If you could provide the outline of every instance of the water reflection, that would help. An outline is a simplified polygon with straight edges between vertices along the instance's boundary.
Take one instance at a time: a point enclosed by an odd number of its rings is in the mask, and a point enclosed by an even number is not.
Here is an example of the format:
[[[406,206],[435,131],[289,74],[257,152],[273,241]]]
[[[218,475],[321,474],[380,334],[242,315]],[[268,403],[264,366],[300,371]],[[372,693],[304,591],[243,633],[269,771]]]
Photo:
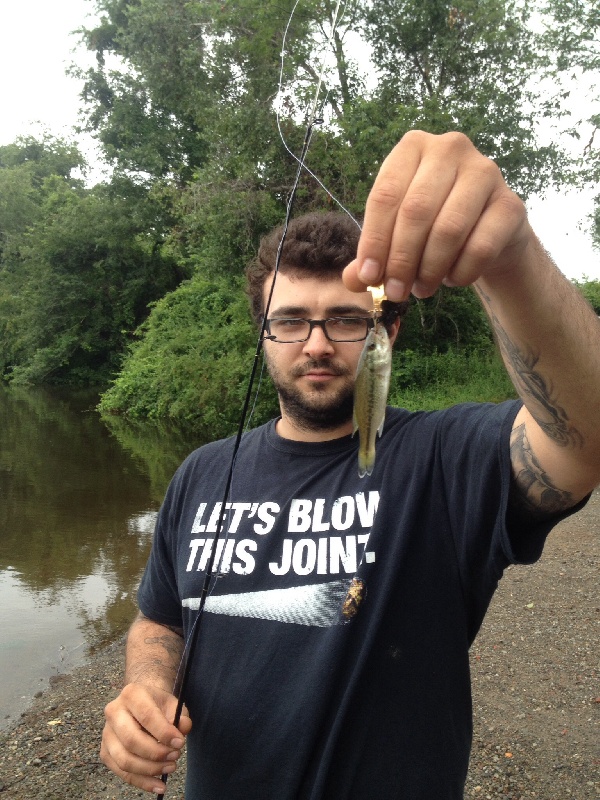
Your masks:
[[[7,713],[13,715],[23,706],[22,696],[30,697],[51,674],[67,669],[82,660],[89,648],[113,639],[125,630],[134,613],[135,589],[150,546],[154,518],[171,475],[183,456],[197,445],[181,435],[164,429],[131,428],[117,420],[107,428],[94,410],[95,398],[89,395],[0,388],[0,631],[0,724]]]

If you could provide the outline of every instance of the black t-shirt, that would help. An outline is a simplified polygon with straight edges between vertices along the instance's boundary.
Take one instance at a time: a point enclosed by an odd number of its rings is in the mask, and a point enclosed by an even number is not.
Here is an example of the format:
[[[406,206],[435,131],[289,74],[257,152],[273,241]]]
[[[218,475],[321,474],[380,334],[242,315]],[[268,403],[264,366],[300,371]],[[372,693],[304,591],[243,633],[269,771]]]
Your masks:
[[[389,407],[372,477],[358,478],[356,439],[348,437],[317,444],[279,438],[273,422],[244,435],[236,461],[228,506],[216,553],[220,573],[207,598],[186,699],[194,726],[188,740],[187,800],[462,800],[471,740],[471,703],[468,651],[504,569],[509,563],[535,561],[554,522],[508,532],[505,521],[510,480],[509,435],[519,403],[467,404],[439,412],[413,413]],[[141,611],[156,622],[192,629],[217,524],[234,441],[226,440],[201,447],[186,460],[173,479],[159,516],[151,556],[138,593]]]

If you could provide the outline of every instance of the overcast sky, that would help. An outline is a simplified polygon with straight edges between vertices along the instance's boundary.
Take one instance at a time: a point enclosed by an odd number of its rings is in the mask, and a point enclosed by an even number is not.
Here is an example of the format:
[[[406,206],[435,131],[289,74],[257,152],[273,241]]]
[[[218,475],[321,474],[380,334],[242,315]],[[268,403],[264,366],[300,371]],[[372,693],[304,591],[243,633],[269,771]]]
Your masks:
[[[18,0],[0,0],[0,145],[12,142],[18,135],[40,131],[39,123],[53,134],[78,139],[83,150],[89,158],[93,159],[93,142],[71,133],[78,117],[80,82],[64,74],[73,61],[82,67],[92,63],[91,55],[77,45],[77,37],[69,34],[80,27],[91,24],[94,5],[90,0]],[[532,225],[564,273],[572,278],[588,277],[600,281],[600,251],[592,250],[590,234],[581,229],[593,208],[592,190],[561,193],[551,192],[545,200],[535,199],[528,203]]]

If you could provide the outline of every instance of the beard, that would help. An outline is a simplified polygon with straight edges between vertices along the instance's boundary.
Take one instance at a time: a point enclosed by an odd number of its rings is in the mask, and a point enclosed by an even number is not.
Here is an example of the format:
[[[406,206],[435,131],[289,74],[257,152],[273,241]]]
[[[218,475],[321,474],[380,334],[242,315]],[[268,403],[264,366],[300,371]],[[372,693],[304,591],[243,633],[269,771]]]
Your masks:
[[[292,369],[289,378],[283,375],[267,357],[267,367],[277,391],[282,409],[299,429],[310,431],[321,431],[334,430],[350,421],[353,415],[354,389],[349,370],[328,360],[310,360]],[[335,390],[330,387],[315,384],[313,389],[304,391],[299,388],[293,379],[308,373],[313,369],[326,369],[340,376],[347,377],[343,384]]]

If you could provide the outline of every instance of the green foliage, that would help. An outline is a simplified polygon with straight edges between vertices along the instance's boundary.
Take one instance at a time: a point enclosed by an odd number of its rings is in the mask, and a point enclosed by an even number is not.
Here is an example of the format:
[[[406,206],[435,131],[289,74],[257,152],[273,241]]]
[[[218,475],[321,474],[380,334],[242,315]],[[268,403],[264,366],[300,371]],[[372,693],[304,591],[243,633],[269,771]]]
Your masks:
[[[424,4],[416,0],[373,0],[349,5],[337,34],[327,41],[335,2],[306,2],[296,11],[287,32],[280,108],[289,127],[295,127],[312,102],[322,52],[329,46],[331,63],[324,75],[322,114],[327,126],[316,138],[327,144],[318,154],[319,142],[312,142],[311,166],[328,187],[351,204],[364,202],[363,181],[371,181],[377,164],[405,132],[417,126],[433,132],[461,129],[487,154],[495,158],[514,187],[526,195],[563,175],[566,162],[556,147],[538,148],[534,135],[537,98],[530,79],[540,65],[536,38],[527,27],[527,5],[505,0],[467,0],[458,8],[436,0]],[[293,3],[241,1],[233,5],[213,2],[191,3],[176,0],[103,0],[99,6],[104,15],[98,28],[83,32],[89,47],[98,54],[98,67],[87,72],[85,93],[89,128],[97,133],[109,159],[119,167],[158,176],[172,174],[188,180],[194,172],[215,162],[232,183],[249,174],[260,175],[266,192],[289,184],[274,124],[273,97],[278,84],[282,38]],[[361,33],[372,51],[377,84],[368,90],[352,55],[354,48],[349,33]],[[335,175],[334,163],[345,175]]]
[[[596,249],[600,249],[600,195],[596,199],[596,204],[594,212],[592,218],[592,234],[594,245]]]
[[[85,79],[84,99],[87,106],[88,129],[96,133],[109,160],[121,169],[158,176],[175,175],[186,182],[198,168],[218,157],[214,150],[222,146],[235,147],[236,142],[222,135],[222,129],[233,119],[246,118],[245,133],[239,140],[242,155],[248,151],[248,143],[256,144],[265,114],[271,117],[269,127],[273,127],[272,96],[277,85],[282,32],[293,3],[241,1],[233,5],[216,2],[183,2],[179,0],[103,0],[99,5],[103,16],[97,29],[83,31],[88,47],[97,52],[98,66],[79,75]],[[309,26],[302,15],[297,15],[290,31],[299,59],[309,64],[312,39]],[[251,156],[256,167],[257,152],[266,163],[265,150],[254,147]],[[313,67],[309,81],[315,80]]]
[[[600,281],[596,280],[585,280],[580,282],[576,281],[574,282],[575,284],[593,307],[596,313],[600,316]]]
[[[98,5],[102,18],[97,28],[82,31],[87,47],[97,53],[97,67],[84,72],[75,70],[78,77],[86,79],[82,96],[86,105],[88,129],[96,133],[109,161],[123,169],[156,177],[177,173],[186,178],[204,158],[204,142],[194,117],[206,111],[202,90],[204,79],[202,64],[203,45],[201,31],[194,27],[195,15],[189,16],[193,4],[178,1],[148,0],[140,3],[127,0],[102,0]]]
[[[447,104],[458,101],[467,107],[494,85],[498,93],[511,92],[517,103],[524,93],[521,69],[530,69],[535,63],[533,36],[526,27],[528,14],[523,4],[493,0],[464,0],[458,8],[440,0],[421,3],[410,0],[373,0],[366,15],[366,34],[374,49],[374,59],[383,71],[383,83],[404,102],[414,103],[418,99],[435,97]]]
[[[3,266],[13,256],[18,256],[18,250],[22,235],[40,215],[43,202],[61,185],[73,189],[82,189],[82,181],[71,177],[72,171],[85,168],[85,160],[74,145],[46,134],[40,141],[30,136],[17,138],[14,143],[0,147],[0,259]]]
[[[438,0],[373,0],[366,14],[365,30],[382,77],[372,99],[391,125],[391,136],[386,134],[387,124],[381,124],[385,149],[392,146],[399,133],[416,127],[435,133],[458,130],[466,134],[482,152],[494,159],[513,188],[525,197],[562,177],[566,166],[565,157],[556,146],[538,147],[534,131],[539,99],[531,79],[541,64],[535,36],[527,26],[528,13],[526,4],[501,0],[465,0],[458,7]]]
[[[64,142],[23,140],[0,150],[0,374],[17,382],[98,382],[123,369],[100,405],[104,412],[182,421],[213,436],[235,430],[256,341],[239,284],[243,268],[255,252],[260,236],[283,219],[297,164],[286,148],[299,154],[323,55],[328,54],[318,112],[324,122],[314,127],[307,165],[347,208],[360,215],[381,161],[403,134],[416,126],[435,133],[460,129],[499,164],[510,184],[524,196],[568,175],[564,158],[556,147],[539,148],[533,133],[541,113],[531,78],[541,64],[536,37],[528,29],[528,3],[515,0],[466,0],[459,8],[437,0],[372,0],[347,4],[340,28],[330,37],[335,0],[307,0],[298,7],[286,33],[282,91],[277,97],[283,40],[294,0],[240,0],[234,4],[204,0],[98,0],[100,23],[80,33],[97,60],[95,67],[79,74],[85,79],[83,115],[115,171],[111,183],[88,190],[70,176],[82,158]],[[434,362],[450,367],[492,347],[488,323],[471,290],[442,290],[434,298],[415,302],[402,334],[413,383],[422,369],[430,377]],[[304,174],[293,213],[334,207],[333,201],[313,179]],[[275,409],[272,390],[258,403],[257,420]],[[367,68],[352,57],[366,43],[373,57]],[[139,331],[129,356],[122,360],[135,328]],[[550,5],[567,7],[572,0],[547,0]]]
[[[26,261],[32,230],[38,225],[43,225],[46,214],[52,213],[58,198],[77,195],[83,190],[81,181],[70,176],[72,172],[84,166],[83,158],[73,145],[50,136],[45,136],[39,141],[31,137],[18,138],[13,144],[0,147],[0,376],[10,367],[26,357],[27,342],[31,334],[24,315],[29,309],[25,285],[30,277],[32,284],[38,281],[37,272]]]
[[[32,182],[39,189],[45,178],[55,175],[66,179],[72,183],[80,183],[71,178],[72,171],[77,168],[83,167],[85,163],[76,145],[65,141],[46,133],[40,140],[32,136],[18,137],[14,143],[0,147],[0,169],[11,169],[17,167],[28,166]]]
[[[542,9],[546,26],[543,43],[548,53],[554,76],[559,77],[563,74],[570,76],[576,75],[577,71],[597,73],[600,66],[600,41],[598,35],[600,24],[600,14],[596,0],[545,0]]]
[[[119,376],[102,398],[99,408],[103,414],[126,413],[134,418],[169,419],[176,420],[212,438],[234,434],[238,424],[257,338],[257,332],[250,320],[245,296],[238,282],[195,278],[184,283],[157,303],[147,321],[141,328],[139,341],[134,344]],[[272,415],[277,407],[273,392],[267,390],[261,394],[253,419],[254,425]]]
[[[175,286],[183,275],[173,259],[162,252],[163,238],[170,221],[162,207],[148,199],[146,190],[120,178],[87,191],[69,177],[66,149],[49,148],[47,160],[44,155],[47,144],[29,140],[0,152],[6,166],[0,169],[0,190],[17,186],[21,192],[1,194],[0,218],[5,246],[0,257],[0,372],[16,383],[62,382],[93,383],[105,381],[118,365],[120,356],[129,335],[147,315],[147,305]]]
[[[242,173],[234,179],[228,179],[216,174],[210,167],[200,172],[198,180],[193,182],[176,200],[181,222],[170,234],[168,244],[180,260],[189,265],[190,270],[206,276],[230,275],[237,279],[242,274],[245,266],[255,254],[260,236],[280,222],[283,214],[283,206],[267,192],[262,191],[256,175]]]
[[[492,344],[492,332],[486,315],[472,288],[450,289],[443,286],[432,297],[420,300],[412,297],[412,305],[402,325],[400,340],[400,346],[424,355],[451,350],[472,350],[489,349]]]
[[[393,370],[389,403],[412,410],[434,410],[462,402],[499,402],[517,396],[500,357],[492,347],[479,351],[469,351],[450,349],[444,353],[434,353],[427,355],[409,350],[401,350],[394,353]]]

